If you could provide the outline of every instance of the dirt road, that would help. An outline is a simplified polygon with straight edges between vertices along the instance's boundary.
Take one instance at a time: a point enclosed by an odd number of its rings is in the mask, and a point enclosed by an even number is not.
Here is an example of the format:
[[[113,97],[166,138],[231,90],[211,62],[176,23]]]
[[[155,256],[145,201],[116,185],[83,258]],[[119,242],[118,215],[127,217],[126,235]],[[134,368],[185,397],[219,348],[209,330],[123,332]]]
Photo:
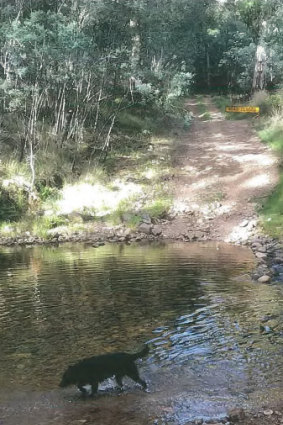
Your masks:
[[[178,237],[192,240],[196,239],[207,238],[232,242],[245,241],[253,232],[257,223],[256,205],[261,202],[264,197],[270,193],[278,180],[277,160],[269,148],[260,142],[250,120],[226,120],[213,104],[209,97],[205,97],[205,102],[211,118],[204,121],[198,111],[197,100],[191,100],[186,103],[186,107],[194,114],[194,121],[189,131],[181,135],[176,141],[176,146],[173,155],[173,160],[176,171],[173,182],[174,202],[176,217],[163,232],[169,237]]]

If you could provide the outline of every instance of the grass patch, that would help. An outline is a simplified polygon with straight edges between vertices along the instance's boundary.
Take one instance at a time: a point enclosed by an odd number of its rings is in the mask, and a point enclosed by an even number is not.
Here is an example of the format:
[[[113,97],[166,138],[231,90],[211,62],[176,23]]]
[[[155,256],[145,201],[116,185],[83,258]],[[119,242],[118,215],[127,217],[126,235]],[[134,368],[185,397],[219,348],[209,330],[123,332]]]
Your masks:
[[[279,112],[275,112],[273,116],[261,123],[263,127],[258,133],[261,139],[269,145],[278,155],[281,162],[280,173],[280,179],[279,183],[269,198],[264,203],[260,214],[263,227],[267,233],[274,237],[283,237],[283,164],[283,111]]]
[[[172,199],[165,197],[166,198],[162,198],[156,199],[151,203],[145,206],[144,211],[150,215],[153,219],[164,218],[166,217],[172,205]]]
[[[42,238],[47,239],[52,238],[52,233],[49,233],[50,230],[57,228],[60,226],[64,226],[69,224],[69,219],[55,215],[38,217],[39,216],[30,216],[25,217],[20,221],[16,223],[2,222],[0,228],[0,232],[2,236],[17,237],[21,236],[26,237],[29,235],[34,236],[38,236]]]
[[[208,120],[210,120],[211,119],[211,115],[209,111],[205,111],[201,116],[201,119],[205,121]]]
[[[274,237],[283,237],[283,170],[281,170],[281,176],[280,181],[276,188],[272,194],[264,204],[263,208],[261,212],[261,220],[263,228],[267,233]]]
[[[207,108],[207,106],[205,102],[203,101],[203,97],[201,96],[197,96],[197,106],[199,114],[199,118],[202,120],[206,121],[211,119],[211,115]]]
[[[280,156],[281,159],[283,155],[283,113],[279,114],[279,113],[273,115],[269,120],[265,122],[265,127],[259,131],[259,135],[262,140],[270,145]]]
[[[212,98],[213,102],[220,111],[225,117],[228,120],[236,120],[247,119],[251,114],[228,112],[225,111],[226,106],[233,106],[237,105],[244,106],[244,103],[239,102],[235,102],[233,103],[231,99],[227,96],[215,96],[213,97]]]
[[[226,96],[213,96],[212,99],[213,102],[220,111],[224,114],[225,112],[225,107],[227,106],[231,106],[231,102],[229,98]]]

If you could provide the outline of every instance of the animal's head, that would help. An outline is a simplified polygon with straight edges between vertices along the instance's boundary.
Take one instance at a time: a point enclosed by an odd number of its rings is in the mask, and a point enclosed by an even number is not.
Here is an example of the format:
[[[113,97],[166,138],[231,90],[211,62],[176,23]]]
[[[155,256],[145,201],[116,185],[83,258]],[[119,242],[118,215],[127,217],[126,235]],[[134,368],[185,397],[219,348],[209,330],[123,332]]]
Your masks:
[[[73,366],[69,366],[67,370],[64,373],[62,377],[61,381],[59,385],[61,387],[65,387],[70,385],[74,383],[73,378],[73,374],[74,368]]]

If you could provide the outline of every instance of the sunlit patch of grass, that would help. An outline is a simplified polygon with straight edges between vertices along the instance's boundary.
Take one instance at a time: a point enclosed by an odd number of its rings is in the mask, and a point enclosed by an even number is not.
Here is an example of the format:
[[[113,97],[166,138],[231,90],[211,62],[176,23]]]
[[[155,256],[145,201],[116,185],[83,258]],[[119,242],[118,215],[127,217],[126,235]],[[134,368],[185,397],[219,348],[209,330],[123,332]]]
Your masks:
[[[211,119],[211,115],[207,108],[207,107],[206,103],[202,100],[204,98],[200,97],[196,99],[198,99],[197,105],[199,114],[199,118],[204,121],[209,120]]]
[[[267,142],[281,157],[283,154],[283,113],[279,114],[274,114],[265,124],[265,128],[258,132],[261,139],[265,142]]]
[[[25,163],[14,160],[8,160],[6,161],[1,161],[0,164],[1,164],[0,171],[0,177],[4,179],[17,179],[24,180],[28,182],[30,182],[31,177],[30,176],[30,170],[27,164]]]
[[[266,121],[265,121],[263,129],[259,131],[259,135],[263,141],[267,143],[278,155],[281,162],[280,177],[279,183],[269,198],[264,203],[261,213],[261,219],[264,230],[274,237],[283,237],[283,171],[282,167],[283,159],[283,112],[279,113],[276,113]]]
[[[87,168],[80,176],[80,182],[82,182],[90,184],[102,183],[106,184],[109,180],[109,176],[106,171],[105,168],[100,165],[96,164],[90,164]],[[69,183],[72,183],[72,180],[70,180]]]
[[[65,217],[54,215],[49,216],[37,217],[32,221],[30,232],[34,235],[36,235],[45,239],[51,238],[53,234],[48,232],[53,229],[57,229],[58,227],[67,226],[68,226],[69,222],[69,220]]]
[[[203,113],[201,117],[202,120],[204,121],[209,120],[211,119],[211,115],[209,111],[207,111]]]
[[[115,225],[119,224],[124,221],[125,221],[123,217],[127,215],[128,219],[126,220],[128,225],[129,223],[133,228],[137,222],[137,225],[140,220],[139,218],[135,218],[136,214],[136,202],[138,201],[139,197],[140,196],[137,196],[133,195],[129,197],[120,201],[116,208],[108,214],[105,218],[106,221],[110,223]]]
[[[171,198],[167,197],[160,197],[147,204],[144,208],[144,212],[148,213],[153,219],[163,218],[166,217],[173,203]]]
[[[69,214],[74,211],[81,211],[86,208],[95,208],[97,214],[103,215],[107,211],[110,213],[117,209],[120,202],[133,196],[139,196],[142,192],[142,188],[140,185],[130,182],[124,182],[118,179],[112,182],[115,187],[115,192],[106,186],[98,183],[92,184],[81,182],[74,185],[68,185],[63,188],[62,193],[62,199],[57,202],[57,207],[60,214]]]
[[[47,232],[60,226],[64,226],[68,225],[69,221],[66,217],[62,217],[55,215],[51,215],[49,216],[32,216],[24,217],[21,221],[14,223],[2,222],[0,226],[0,232],[1,236],[6,237],[21,237],[26,238],[29,236],[36,236],[47,239],[53,236]]]
[[[261,212],[261,219],[264,230],[271,235],[275,237],[283,237],[283,169],[282,171],[280,181],[272,194],[264,204],[263,208]]]

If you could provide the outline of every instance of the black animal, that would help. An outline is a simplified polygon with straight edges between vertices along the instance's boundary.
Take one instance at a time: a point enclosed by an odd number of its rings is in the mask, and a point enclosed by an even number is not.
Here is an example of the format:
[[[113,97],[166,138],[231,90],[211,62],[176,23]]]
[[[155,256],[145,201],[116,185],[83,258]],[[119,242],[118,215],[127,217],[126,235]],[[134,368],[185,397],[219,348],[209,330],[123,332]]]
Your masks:
[[[90,357],[82,360],[67,369],[64,373],[59,387],[65,387],[71,385],[77,385],[82,394],[86,396],[87,390],[83,387],[90,384],[92,388],[92,396],[96,393],[98,388],[98,384],[102,382],[106,379],[114,376],[119,387],[122,388],[122,379],[125,375],[129,377],[139,384],[145,389],[147,388],[146,382],[140,378],[138,370],[134,361],[147,355],[149,351],[149,347],[146,345],[141,351],[135,354],[131,354],[120,352]]]

